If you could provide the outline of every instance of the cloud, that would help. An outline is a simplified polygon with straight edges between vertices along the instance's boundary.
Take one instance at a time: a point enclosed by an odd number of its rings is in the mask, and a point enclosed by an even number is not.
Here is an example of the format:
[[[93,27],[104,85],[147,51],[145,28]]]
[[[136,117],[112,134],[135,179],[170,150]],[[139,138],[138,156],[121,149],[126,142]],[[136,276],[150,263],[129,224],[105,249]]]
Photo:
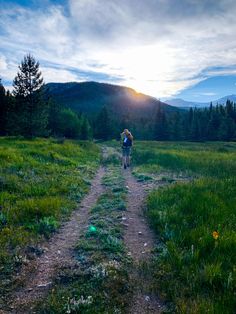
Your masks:
[[[0,54],[0,70],[3,71],[7,69],[7,64],[5,56],[1,56]]]
[[[63,82],[68,80],[79,81],[83,79],[106,81],[114,81],[120,84],[131,86],[137,90],[159,97],[174,95],[206,78],[216,74],[235,73],[236,55],[236,22],[235,18],[236,4],[233,0],[206,1],[190,0],[177,1],[173,0],[109,0],[68,0],[67,9],[61,5],[48,5],[47,9],[41,7],[35,8],[27,8],[19,6],[6,7],[1,11],[0,24],[1,29],[0,34],[1,45],[5,49],[1,52],[0,65],[0,74],[7,80],[12,79],[17,69],[17,65],[26,53],[31,52],[41,63],[45,81],[59,81]]]
[[[214,92],[202,92],[204,93],[200,93],[200,95],[207,96],[215,96],[218,94]]]
[[[79,78],[78,75],[75,74],[68,70],[51,68],[41,67],[41,72],[42,72],[44,77],[46,77],[48,82],[55,82],[59,80],[61,82],[82,81],[80,80],[83,80]]]

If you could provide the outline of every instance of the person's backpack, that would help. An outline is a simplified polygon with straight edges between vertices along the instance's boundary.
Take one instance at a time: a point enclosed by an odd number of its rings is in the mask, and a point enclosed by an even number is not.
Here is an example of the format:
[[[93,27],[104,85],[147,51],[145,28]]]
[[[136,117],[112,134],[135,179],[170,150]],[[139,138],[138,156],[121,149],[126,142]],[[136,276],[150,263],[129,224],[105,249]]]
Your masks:
[[[123,146],[125,147],[129,147],[132,146],[132,141],[128,136],[126,139],[126,142],[124,138],[123,142]]]

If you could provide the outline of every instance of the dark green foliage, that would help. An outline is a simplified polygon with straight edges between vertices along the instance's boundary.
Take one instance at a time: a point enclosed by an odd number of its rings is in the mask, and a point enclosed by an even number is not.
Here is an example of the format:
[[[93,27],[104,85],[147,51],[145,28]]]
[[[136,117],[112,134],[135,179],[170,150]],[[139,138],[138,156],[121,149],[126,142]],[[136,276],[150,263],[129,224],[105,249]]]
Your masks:
[[[86,82],[84,83],[48,84],[48,92],[57,102],[69,107],[78,112],[82,112],[88,114],[89,120],[93,121],[94,137],[100,139],[104,139],[117,138],[123,128],[129,128],[136,139],[157,140],[191,140],[195,141],[216,140],[236,140],[236,106],[232,102],[227,101],[225,106],[221,105],[214,107],[212,105],[207,109],[200,109],[192,108],[188,111],[169,106],[150,97],[142,94],[137,93],[131,89],[119,86],[104,84],[93,82]]]
[[[85,140],[91,139],[92,137],[92,129],[88,120],[86,116],[82,115],[81,118],[81,124],[80,135],[80,139]]]
[[[34,92],[41,88],[43,84],[43,78],[41,77],[41,73],[39,70],[39,62],[36,62],[36,61],[33,56],[29,54],[25,56],[19,67],[19,71],[13,82],[13,88],[14,86],[13,94],[14,96],[19,97],[25,97],[32,96]]]
[[[60,136],[64,136],[68,138],[79,138],[81,125],[80,123],[80,119],[78,117],[75,112],[74,112],[70,109],[62,109],[59,113],[57,117],[57,121],[58,123],[56,131],[55,129],[56,134]]]
[[[186,121],[184,120],[184,116],[182,115],[178,112],[175,112],[169,122],[169,125],[166,125],[167,134],[165,139],[176,140],[182,140],[186,131],[187,125]]]
[[[6,120],[6,94],[5,89],[1,82],[1,78],[0,81],[0,135],[4,135],[5,134],[6,126],[5,128],[6,123],[5,118]]]
[[[225,105],[218,105],[213,108],[212,103],[209,108],[200,109],[196,109],[190,108],[189,112],[181,115],[178,113],[174,114],[168,121],[169,125],[175,128],[170,128],[171,132],[171,139],[174,140],[183,140],[181,139],[196,141],[215,140],[232,141],[236,139],[236,105],[228,100]],[[176,117],[178,117],[177,122]]]
[[[136,139],[154,140],[185,140],[198,141],[215,140],[232,141],[236,140],[236,105],[228,100],[225,105],[210,106],[209,108],[200,109],[192,108],[188,111],[169,106],[151,97],[138,93],[131,89],[124,87],[93,82],[60,84],[52,83],[43,86],[39,65],[32,56],[28,55],[24,59],[19,68],[20,69],[13,83],[14,89],[14,98],[9,93],[5,93],[4,87],[0,83],[0,135],[22,135],[31,137],[36,136],[51,136],[85,139],[91,139],[94,135],[96,139],[106,140],[114,138],[118,139],[122,129],[129,128]]]
[[[97,117],[97,118],[95,121],[94,130],[95,128],[95,134],[96,138],[100,139],[105,140],[111,139],[112,133],[110,117],[107,109],[105,105],[101,110]]]
[[[166,115],[166,112],[160,107],[157,108],[156,117],[154,122],[152,122],[149,128],[150,132],[146,135],[146,139],[167,140],[180,140],[203,141],[211,140],[216,141],[218,140],[223,141],[232,141],[236,140],[236,105],[228,100],[225,105],[218,105],[214,108],[211,104],[209,108],[200,109],[190,108],[189,112],[183,111],[174,112],[174,113]]]
[[[6,135],[7,133],[7,115],[9,114],[10,108],[11,99],[9,91],[7,93],[2,83],[0,78],[0,136],[2,135]]]
[[[166,140],[168,139],[169,131],[166,116],[165,111],[159,106],[158,105],[156,116],[154,129],[155,135],[154,133],[154,138],[157,140]]]
[[[50,98],[49,115],[49,121],[48,128],[51,135],[56,137],[67,138],[76,138],[84,140],[92,139],[92,129],[88,120],[86,116],[77,114],[69,108],[65,108],[57,104]]]
[[[46,85],[48,92],[47,92],[57,103],[70,108],[78,113],[82,112],[88,116],[90,122],[93,122],[94,136],[99,139],[105,135],[100,133],[101,128],[98,124],[98,136],[96,133],[96,128],[97,118],[103,107],[106,106],[109,116],[109,120],[110,124],[109,129],[110,138],[117,138],[123,128],[129,128],[134,135],[135,133],[135,138],[153,139],[154,127],[154,122],[157,106],[160,106],[165,112],[168,117],[172,112],[179,111],[179,109],[165,104],[152,97],[136,92],[130,88],[121,86],[94,82],[84,82],[82,83],[50,83]]]
[[[13,113],[9,117],[9,126],[10,124],[9,132],[12,134],[19,134],[30,137],[48,135],[46,130],[48,122],[48,105],[43,96],[41,89],[43,85],[43,80],[41,72],[39,70],[39,63],[35,60],[33,56],[27,54],[24,58],[19,67],[19,71],[16,76],[13,82],[13,88],[14,86],[13,94],[15,98],[13,109]]]

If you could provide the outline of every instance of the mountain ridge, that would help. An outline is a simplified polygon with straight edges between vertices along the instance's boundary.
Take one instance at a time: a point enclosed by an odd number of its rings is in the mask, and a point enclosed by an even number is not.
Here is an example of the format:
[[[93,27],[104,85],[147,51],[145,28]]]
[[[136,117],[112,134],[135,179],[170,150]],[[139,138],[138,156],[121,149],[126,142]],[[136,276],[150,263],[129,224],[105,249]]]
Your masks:
[[[109,122],[115,130],[114,133],[118,134],[120,129],[127,128],[132,129],[139,138],[150,139],[153,133],[154,128],[157,115],[157,112],[165,112],[167,119],[177,112],[181,112],[185,111],[162,102],[151,96],[136,92],[134,89],[128,87],[105,83],[91,81],[87,82],[49,83],[45,85],[46,94],[53,99],[55,103],[64,107],[71,109],[79,114],[83,113],[86,115],[92,125],[96,125],[98,122],[97,120],[104,107],[108,110]]]
[[[92,113],[93,114],[99,112],[101,108],[105,105],[116,113],[122,113],[124,110],[135,115],[137,113],[141,111],[145,116],[150,114],[150,110],[153,113],[159,105],[167,112],[178,111],[178,108],[172,106],[160,101],[154,97],[141,93],[136,92],[134,89],[127,87],[113,84],[96,82],[94,81],[86,81],[84,82],[51,83],[47,83],[45,86],[47,93],[59,103],[72,109],[78,112],[82,111],[88,114]]]
[[[214,106],[218,104],[225,104],[228,99],[231,101],[236,102],[236,96],[235,94],[231,94],[209,102],[197,102],[187,101],[183,99],[179,98],[175,98],[165,99],[164,102],[172,106],[174,106],[178,108],[182,108],[186,109],[192,107],[200,108],[209,107],[211,102]]]

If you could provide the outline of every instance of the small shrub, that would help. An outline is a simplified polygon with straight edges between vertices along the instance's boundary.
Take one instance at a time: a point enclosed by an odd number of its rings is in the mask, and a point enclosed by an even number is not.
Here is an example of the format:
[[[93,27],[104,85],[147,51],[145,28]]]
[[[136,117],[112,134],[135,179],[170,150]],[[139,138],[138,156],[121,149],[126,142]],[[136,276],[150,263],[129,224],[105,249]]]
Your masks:
[[[50,217],[45,217],[41,218],[38,222],[33,222],[25,224],[25,228],[37,234],[43,235],[47,238],[49,238],[51,234],[52,233],[56,231],[59,227],[60,226],[59,222],[54,218],[56,217],[48,216]]]
[[[7,221],[7,219],[4,213],[2,212],[0,212],[0,231],[5,225],[6,227]]]

